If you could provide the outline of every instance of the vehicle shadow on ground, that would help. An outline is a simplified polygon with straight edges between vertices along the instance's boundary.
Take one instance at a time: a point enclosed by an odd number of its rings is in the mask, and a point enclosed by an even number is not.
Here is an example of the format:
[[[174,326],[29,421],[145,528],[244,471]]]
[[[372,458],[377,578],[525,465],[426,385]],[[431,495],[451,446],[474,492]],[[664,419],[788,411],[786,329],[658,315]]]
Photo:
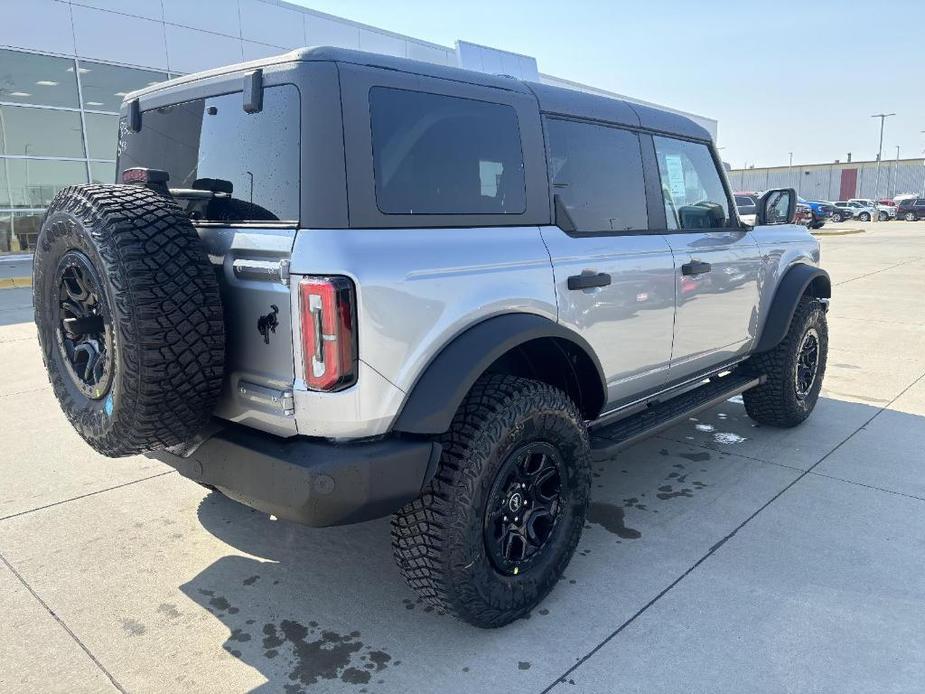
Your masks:
[[[392,562],[387,519],[347,527],[313,529],[268,518],[213,491],[199,504],[198,518],[206,530],[239,552],[219,559],[181,587],[183,593],[221,621],[230,632],[222,647],[268,679],[259,691],[302,692],[315,686],[325,690],[353,685],[359,691],[378,691],[405,680],[396,670],[416,669],[415,682],[435,682],[453,672],[464,678],[470,664],[502,646],[517,652],[515,643],[535,632],[555,628],[551,617],[585,619],[589,609],[613,613],[614,627],[645,604],[641,591],[610,595],[615,571],[626,573],[620,580],[649,587],[670,581],[734,527],[731,515],[744,519],[876,413],[879,408],[823,398],[814,419],[797,429],[782,431],[757,427],[748,418],[740,401],[730,401],[629,450],[607,463],[595,465],[589,525],[563,581],[533,614],[534,621],[488,632],[462,625],[424,605],[403,583]],[[531,667],[513,656],[512,672]],[[608,604],[595,607],[606,590]],[[436,643],[441,656],[433,658]]]

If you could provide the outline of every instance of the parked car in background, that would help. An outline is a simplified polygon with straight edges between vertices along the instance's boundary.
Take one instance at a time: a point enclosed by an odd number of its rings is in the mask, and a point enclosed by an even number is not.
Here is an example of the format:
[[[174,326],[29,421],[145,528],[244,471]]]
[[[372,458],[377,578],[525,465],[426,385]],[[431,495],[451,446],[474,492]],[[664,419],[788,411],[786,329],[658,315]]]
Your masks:
[[[876,218],[880,221],[887,221],[896,217],[896,208],[888,205],[880,204],[870,199],[863,199],[855,198],[848,201],[850,203],[858,203],[863,206],[874,209]]]
[[[740,219],[747,224],[754,226],[756,219],[758,199],[760,196],[756,193],[738,193],[734,193],[735,204],[739,214]]]
[[[859,202],[855,201],[838,201],[834,204],[838,207],[851,210],[854,218],[863,221],[870,221],[878,216],[878,212],[874,207],[863,205]]]
[[[883,205],[895,208],[896,204],[897,204],[895,200],[891,198],[882,198],[877,200],[878,205]]]
[[[821,228],[832,216],[834,212],[834,206],[830,203],[822,201],[809,201],[802,198],[798,198],[799,202],[809,207],[812,215],[811,228],[816,229]]]
[[[832,217],[832,221],[838,223],[852,219],[857,216],[858,209],[850,205],[849,205],[847,201],[839,201],[832,204],[834,208]]]
[[[801,202],[797,202],[794,222],[810,228],[813,223],[813,214],[812,210],[808,204]]]
[[[921,219],[925,219],[925,198],[905,198],[897,204],[897,218],[909,221],[916,221]]]

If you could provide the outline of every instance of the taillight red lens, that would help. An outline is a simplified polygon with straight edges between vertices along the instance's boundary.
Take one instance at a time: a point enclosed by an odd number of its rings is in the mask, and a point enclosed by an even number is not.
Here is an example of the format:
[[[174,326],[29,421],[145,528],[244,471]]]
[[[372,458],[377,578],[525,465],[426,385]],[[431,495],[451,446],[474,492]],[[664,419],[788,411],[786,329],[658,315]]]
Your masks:
[[[334,391],[348,387],[356,381],[357,365],[355,298],[352,281],[344,277],[305,277],[299,285],[304,375],[307,386],[314,390]]]

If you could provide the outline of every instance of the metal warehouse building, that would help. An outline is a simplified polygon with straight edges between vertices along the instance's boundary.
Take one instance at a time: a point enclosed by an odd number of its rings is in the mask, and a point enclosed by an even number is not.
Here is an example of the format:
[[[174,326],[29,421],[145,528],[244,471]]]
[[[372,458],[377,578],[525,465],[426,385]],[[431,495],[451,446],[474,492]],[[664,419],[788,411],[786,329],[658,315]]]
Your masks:
[[[627,97],[539,72],[535,58],[459,41],[453,48],[390,32],[275,0],[0,0],[0,253],[27,251],[34,241],[44,209],[57,191],[68,184],[114,181],[118,110],[124,93],[181,74],[272,55],[307,45],[329,45],[357,49],[521,78],[614,97]],[[716,120],[684,113],[699,123],[716,136]]]
[[[917,159],[884,160],[880,164],[878,187],[877,161],[802,165],[732,170],[728,174],[731,185],[736,191],[764,191],[772,188],[793,187],[805,199],[834,201],[855,198],[881,199],[907,193],[925,196],[925,159]]]

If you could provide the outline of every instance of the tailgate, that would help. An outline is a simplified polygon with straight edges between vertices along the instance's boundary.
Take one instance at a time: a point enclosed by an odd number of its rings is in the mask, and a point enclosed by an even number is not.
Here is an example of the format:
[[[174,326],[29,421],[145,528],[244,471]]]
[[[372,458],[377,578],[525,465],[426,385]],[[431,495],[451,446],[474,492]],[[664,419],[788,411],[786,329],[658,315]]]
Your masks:
[[[296,230],[291,228],[209,228],[199,228],[200,235],[219,274],[226,330],[225,379],[223,392],[215,412],[217,416],[282,436],[297,434],[293,410],[292,390],[294,378],[292,335],[292,319],[288,267]]]

